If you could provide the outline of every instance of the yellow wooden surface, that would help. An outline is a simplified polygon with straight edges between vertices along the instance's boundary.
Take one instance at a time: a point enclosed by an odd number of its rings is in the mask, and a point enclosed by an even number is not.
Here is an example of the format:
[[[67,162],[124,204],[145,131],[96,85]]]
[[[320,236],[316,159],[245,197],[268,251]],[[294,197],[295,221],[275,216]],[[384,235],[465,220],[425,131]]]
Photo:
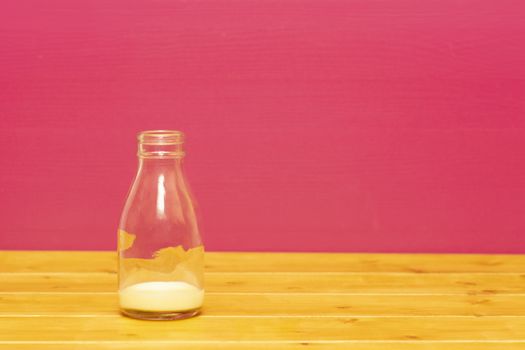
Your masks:
[[[525,349],[525,255],[446,255],[259,253],[206,253],[206,281],[207,293],[202,316],[188,320],[163,322],[132,320],[118,314],[116,287],[116,261],[114,252],[28,252],[0,251],[0,349],[179,349],[335,349],[370,350],[397,349],[401,350],[444,349],[456,350],[503,349]]]

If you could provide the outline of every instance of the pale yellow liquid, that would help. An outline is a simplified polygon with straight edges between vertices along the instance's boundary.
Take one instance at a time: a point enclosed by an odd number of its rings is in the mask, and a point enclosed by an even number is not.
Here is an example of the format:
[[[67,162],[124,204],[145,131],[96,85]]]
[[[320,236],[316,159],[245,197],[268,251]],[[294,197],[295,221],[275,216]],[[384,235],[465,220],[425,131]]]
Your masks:
[[[156,312],[174,312],[198,309],[202,306],[204,295],[203,289],[198,288],[188,283],[179,281],[173,282],[145,282],[132,285],[120,290],[119,295],[121,308],[126,309]]]

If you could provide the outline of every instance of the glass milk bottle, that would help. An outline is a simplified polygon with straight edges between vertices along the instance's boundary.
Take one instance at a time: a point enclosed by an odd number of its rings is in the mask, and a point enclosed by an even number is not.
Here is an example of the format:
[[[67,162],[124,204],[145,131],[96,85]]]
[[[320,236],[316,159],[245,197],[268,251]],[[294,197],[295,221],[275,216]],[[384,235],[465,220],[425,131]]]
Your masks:
[[[138,171],[130,190],[120,221],[118,234],[119,270],[119,299],[121,312],[125,315],[141,319],[164,320],[187,318],[198,314],[203,302],[203,265],[204,249],[199,233],[194,207],[194,203],[182,168],[184,135],[181,131],[163,130],[139,132],[138,137]]]

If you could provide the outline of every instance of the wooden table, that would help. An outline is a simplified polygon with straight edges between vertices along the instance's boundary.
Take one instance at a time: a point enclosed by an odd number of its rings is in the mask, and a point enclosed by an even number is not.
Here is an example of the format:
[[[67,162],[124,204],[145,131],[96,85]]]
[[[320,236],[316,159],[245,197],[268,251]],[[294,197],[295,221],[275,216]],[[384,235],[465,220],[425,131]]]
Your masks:
[[[424,350],[525,349],[525,256],[481,255],[395,255],[361,254],[207,253],[207,293],[204,312],[197,318],[180,321],[139,321],[120,316],[117,307],[115,254],[111,252],[0,252],[0,349],[82,349],[345,349],[360,350],[381,349]]]

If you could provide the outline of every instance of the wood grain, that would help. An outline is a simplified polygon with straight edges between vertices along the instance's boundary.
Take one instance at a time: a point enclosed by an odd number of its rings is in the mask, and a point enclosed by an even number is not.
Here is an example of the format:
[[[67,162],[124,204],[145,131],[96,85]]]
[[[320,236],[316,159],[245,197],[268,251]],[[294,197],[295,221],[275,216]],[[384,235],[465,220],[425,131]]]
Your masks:
[[[203,316],[240,316],[244,315],[257,316],[357,316],[361,317],[376,316],[403,316],[407,317],[420,316],[525,316],[525,295],[514,296],[504,295],[392,295],[361,295],[343,294],[337,295],[284,293],[280,294],[237,294],[233,293],[215,294],[206,294]],[[64,294],[50,292],[46,294],[0,294],[0,317],[7,317],[32,315],[37,316],[59,316],[82,317],[110,316],[119,317],[117,293],[103,294],[76,293]]]
[[[0,272],[110,272],[117,273],[117,255],[115,251],[0,251]]]
[[[36,350],[65,349],[169,349],[173,348],[196,349],[293,349],[412,350],[482,350],[525,349],[525,291],[524,256],[359,254],[209,253],[206,277],[207,291],[203,312],[198,318],[176,322],[153,322],[133,320],[121,316],[118,311],[114,254],[107,252],[0,252],[0,349]]]
[[[55,317],[20,317],[0,318],[0,340],[26,341],[31,340],[45,340],[66,341],[79,336],[63,330],[82,330],[81,336],[90,340],[122,340],[131,341],[154,340],[205,341],[274,341],[281,340],[312,341],[329,340],[390,340],[394,341],[405,340],[467,340],[480,339],[481,334],[484,341],[503,339],[525,341],[525,317],[508,317],[504,316],[460,318],[456,317],[415,317],[369,318],[349,317],[340,318],[330,317],[251,317],[247,316],[233,317],[224,316],[212,317],[200,317],[177,322],[151,322],[134,320],[122,317],[114,318],[93,317],[87,318]]]
[[[511,273],[499,274],[489,273],[467,274],[461,273],[457,274],[385,273],[284,273],[277,272],[268,273],[207,273],[205,279],[206,290],[211,293],[228,293],[232,292],[253,293],[334,293],[357,294],[367,293],[372,294],[520,294],[525,293],[525,275],[518,273]],[[0,292],[114,292],[117,288],[117,277],[114,273],[1,273],[0,277],[4,283],[0,284]]]
[[[206,271],[211,272],[271,272],[275,271],[284,272],[413,272],[417,273],[432,272],[436,273],[447,272],[467,273],[478,272],[525,272],[525,260],[519,255],[441,254],[353,254],[331,253],[280,253],[206,252]],[[115,251],[0,251],[0,272],[116,272],[117,266]]]

